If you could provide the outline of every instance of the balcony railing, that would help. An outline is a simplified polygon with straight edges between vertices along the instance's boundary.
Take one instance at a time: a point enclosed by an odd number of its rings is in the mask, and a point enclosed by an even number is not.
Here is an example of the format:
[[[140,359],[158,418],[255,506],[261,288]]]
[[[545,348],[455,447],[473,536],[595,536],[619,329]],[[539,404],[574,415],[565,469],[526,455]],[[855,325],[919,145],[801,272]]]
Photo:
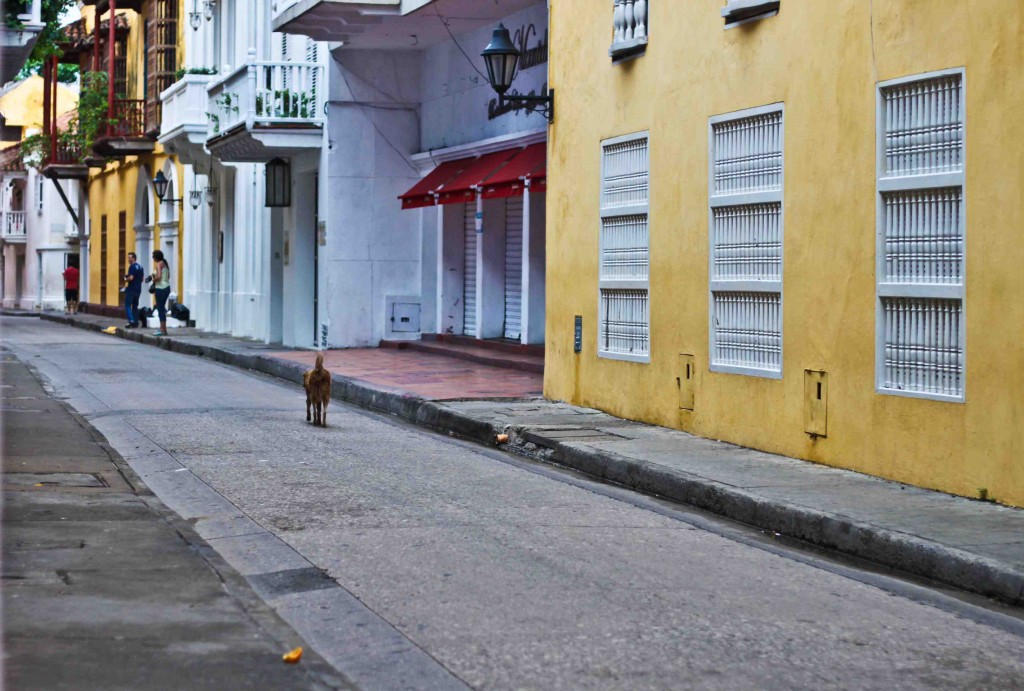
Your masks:
[[[186,74],[160,94],[162,105],[161,137],[177,130],[200,129],[204,131],[208,128],[207,106],[208,100],[207,89],[210,79],[210,75]]]
[[[645,51],[648,40],[648,0],[613,0],[613,42],[609,53],[614,58],[619,58]]]
[[[6,240],[24,240],[26,236],[26,211],[8,211],[4,213],[3,226],[3,235]]]
[[[81,165],[82,153],[79,148],[67,142],[58,140],[51,155],[47,156],[44,165]]]
[[[209,87],[209,114],[208,137],[212,138],[230,131],[241,124],[250,130],[259,125],[323,126],[321,91],[323,83],[323,67],[314,63],[268,62],[251,61]]]
[[[105,137],[145,137],[146,127],[145,100],[140,99],[114,99],[110,109],[111,122],[107,126]]]

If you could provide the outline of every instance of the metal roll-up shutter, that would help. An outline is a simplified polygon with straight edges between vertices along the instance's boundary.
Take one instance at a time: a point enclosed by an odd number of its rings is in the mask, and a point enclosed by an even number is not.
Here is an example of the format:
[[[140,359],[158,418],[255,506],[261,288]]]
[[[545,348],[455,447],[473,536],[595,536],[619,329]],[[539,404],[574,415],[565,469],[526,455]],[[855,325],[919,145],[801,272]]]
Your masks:
[[[522,268],[523,246],[523,197],[510,197],[506,201],[505,273],[504,275],[505,291],[504,338],[519,340],[521,336],[522,312]]]
[[[477,254],[476,209],[475,203],[466,203],[465,207],[464,230],[464,289],[463,293],[464,311],[464,325],[463,334],[476,337],[476,277],[477,265],[476,258]]]

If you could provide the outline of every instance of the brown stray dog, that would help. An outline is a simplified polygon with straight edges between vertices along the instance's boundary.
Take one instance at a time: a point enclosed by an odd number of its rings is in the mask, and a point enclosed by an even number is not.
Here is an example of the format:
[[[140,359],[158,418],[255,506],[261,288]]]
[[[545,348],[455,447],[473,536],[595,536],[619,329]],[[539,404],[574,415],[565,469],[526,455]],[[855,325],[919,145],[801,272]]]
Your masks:
[[[318,352],[314,368],[304,373],[303,380],[306,393],[306,409],[307,421],[312,420],[314,425],[326,426],[326,414],[331,392],[331,373],[323,367],[323,354]],[[311,405],[313,412],[312,419],[310,413]]]

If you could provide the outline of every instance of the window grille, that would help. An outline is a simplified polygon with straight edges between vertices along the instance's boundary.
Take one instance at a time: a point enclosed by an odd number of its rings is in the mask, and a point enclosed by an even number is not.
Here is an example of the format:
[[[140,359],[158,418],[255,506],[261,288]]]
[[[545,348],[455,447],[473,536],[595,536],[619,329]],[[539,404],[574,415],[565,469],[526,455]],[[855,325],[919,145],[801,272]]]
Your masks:
[[[782,369],[783,171],[783,106],[773,105],[711,118],[709,137],[709,218],[710,334],[711,370],[716,371],[780,378]]]
[[[649,281],[649,144],[647,132],[607,140],[602,143],[602,171],[599,273],[599,329],[598,356],[642,362],[650,362]]]
[[[634,355],[649,353],[649,315],[647,290],[631,290],[601,289],[601,322],[599,352],[603,354]]]
[[[36,183],[36,199],[37,213],[43,213],[44,207],[45,179],[43,175],[37,172],[35,181]]]
[[[645,51],[648,40],[648,14],[649,0],[613,0],[613,40],[609,53],[613,60],[635,55]]]
[[[879,392],[947,400],[964,400],[965,321],[963,317],[965,290],[964,138],[963,75],[960,69],[880,83],[878,91],[878,235],[876,275],[877,313],[876,334],[876,384]]]

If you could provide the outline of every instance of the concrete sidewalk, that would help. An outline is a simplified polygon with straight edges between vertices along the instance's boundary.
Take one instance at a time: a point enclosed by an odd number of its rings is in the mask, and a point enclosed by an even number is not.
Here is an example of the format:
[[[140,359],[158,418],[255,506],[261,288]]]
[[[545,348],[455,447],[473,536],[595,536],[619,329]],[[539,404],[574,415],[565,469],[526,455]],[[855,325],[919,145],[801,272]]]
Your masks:
[[[14,689],[122,689],[351,688],[309,647],[298,665],[283,664],[282,653],[304,642],[257,596],[248,583],[199,537],[189,524],[165,507],[86,421],[50,396],[25,364],[1,349],[0,372],[3,382],[3,531],[4,687]]]
[[[677,431],[619,419],[601,412],[540,399],[441,400],[351,376],[335,367],[333,397],[396,415],[417,424],[494,446],[497,434],[509,434],[506,450],[569,467],[626,487],[678,501],[771,532],[1016,605],[1024,605],[1024,511],[958,497],[708,440]],[[182,330],[160,339],[141,331],[118,331],[114,335],[182,353],[201,356],[301,383],[301,375],[315,355],[308,351],[287,351],[241,339]],[[43,318],[100,332],[112,320],[80,315],[45,314]],[[403,355],[400,351],[389,354],[398,364]]]

